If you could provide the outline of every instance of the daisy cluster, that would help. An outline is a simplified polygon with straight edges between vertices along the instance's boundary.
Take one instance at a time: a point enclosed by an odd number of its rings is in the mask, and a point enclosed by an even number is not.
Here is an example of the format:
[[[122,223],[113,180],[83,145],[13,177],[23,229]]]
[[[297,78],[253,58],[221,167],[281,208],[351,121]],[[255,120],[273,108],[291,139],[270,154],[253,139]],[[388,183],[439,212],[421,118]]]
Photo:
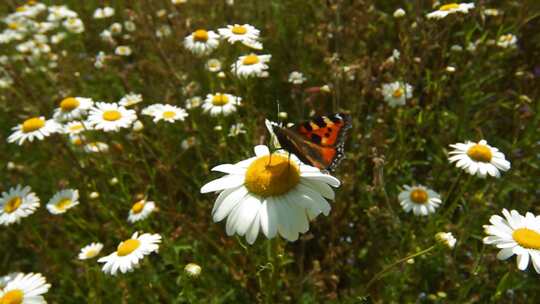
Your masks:
[[[56,68],[58,64],[59,52],[62,51],[61,46],[63,40],[73,35],[81,34],[85,29],[83,22],[75,11],[71,10],[65,5],[58,6],[54,5],[48,6],[45,4],[34,1],[29,1],[28,3],[16,8],[15,12],[3,17],[1,21],[5,25],[5,29],[0,33],[0,43],[5,52],[12,51],[7,54],[0,56],[0,65],[3,66],[18,62],[27,62],[35,66],[39,66],[42,71],[48,68]],[[6,74],[3,67],[0,71],[4,75],[1,82],[3,87],[11,85],[12,81]],[[31,68],[26,71],[32,71]]]

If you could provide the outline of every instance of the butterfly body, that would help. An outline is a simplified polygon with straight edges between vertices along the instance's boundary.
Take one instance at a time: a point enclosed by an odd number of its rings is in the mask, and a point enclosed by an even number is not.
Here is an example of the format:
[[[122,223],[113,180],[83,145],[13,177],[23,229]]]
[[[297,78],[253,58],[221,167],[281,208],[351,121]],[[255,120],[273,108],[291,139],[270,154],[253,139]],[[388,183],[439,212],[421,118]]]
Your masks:
[[[347,130],[351,128],[351,119],[348,114],[340,113],[324,116],[316,117],[311,120],[297,124],[289,128],[282,127],[275,123],[271,123],[271,128],[282,148],[291,153],[296,155],[302,162],[311,165],[320,169],[332,171],[344,157],[344,150],[345,138]]]

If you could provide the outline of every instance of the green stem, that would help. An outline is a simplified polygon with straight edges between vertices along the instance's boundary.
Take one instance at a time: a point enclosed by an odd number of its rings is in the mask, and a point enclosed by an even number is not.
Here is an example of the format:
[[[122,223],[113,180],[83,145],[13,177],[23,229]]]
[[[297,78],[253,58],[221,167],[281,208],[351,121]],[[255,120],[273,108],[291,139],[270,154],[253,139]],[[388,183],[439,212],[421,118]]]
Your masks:
[[[276,236],[275,238],[268,241],[267,244],[267,256],[269,263],[273,266],[272,271],[270,275],[270,284],[268,293],[266,295],[266,303],[275,303],[274,299],[277,288],[279,276],[280,267],[279,254],[279,237]]]

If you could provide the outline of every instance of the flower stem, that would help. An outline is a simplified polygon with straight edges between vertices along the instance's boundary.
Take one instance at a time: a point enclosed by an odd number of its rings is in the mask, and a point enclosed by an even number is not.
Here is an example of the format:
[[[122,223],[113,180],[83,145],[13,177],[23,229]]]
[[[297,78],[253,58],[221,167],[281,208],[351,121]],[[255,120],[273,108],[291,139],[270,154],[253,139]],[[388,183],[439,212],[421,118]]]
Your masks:
[[[269,263],[273,266],[269,277],[270,285],[268,291],[266,295],[266,303],[275,303],[274,299],[277,288],[279,276],[280,267],[279,252],[279,237],[275,237],[267,242],[268,247],[267,248],[267,256]]]
[[[435,248],[437,247],[437,243],[436,245],[432,245],[432,246],[413,254],[407,256],[398,260],[391,264],[387,266],[379,272],[373,276],[373,277],[366,285],[365,289],[368,290],[372,284],[380,279],[389,271],[394,267],[406,261],[415,257],[423,255],[431,251]]]

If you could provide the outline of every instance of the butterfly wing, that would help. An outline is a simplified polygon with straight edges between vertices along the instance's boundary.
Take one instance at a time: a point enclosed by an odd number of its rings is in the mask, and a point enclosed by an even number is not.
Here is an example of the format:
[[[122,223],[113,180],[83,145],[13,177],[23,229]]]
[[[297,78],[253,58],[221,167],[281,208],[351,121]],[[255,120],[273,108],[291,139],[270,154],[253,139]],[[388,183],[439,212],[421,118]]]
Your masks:
[[[273,126],[273,130],[283,148],[298,157],[304,162],[321,169],[332,170],[337,166],[344,156],[344,148],[346,132],[351,126],[351,119],[349,115],[341,113],[337,113],[327,116],[321,116],[294,126],[290,128],[282,128],[276,125]]]

